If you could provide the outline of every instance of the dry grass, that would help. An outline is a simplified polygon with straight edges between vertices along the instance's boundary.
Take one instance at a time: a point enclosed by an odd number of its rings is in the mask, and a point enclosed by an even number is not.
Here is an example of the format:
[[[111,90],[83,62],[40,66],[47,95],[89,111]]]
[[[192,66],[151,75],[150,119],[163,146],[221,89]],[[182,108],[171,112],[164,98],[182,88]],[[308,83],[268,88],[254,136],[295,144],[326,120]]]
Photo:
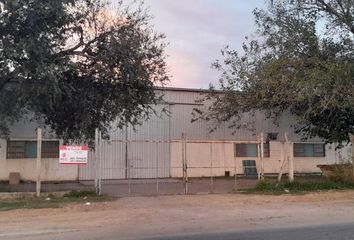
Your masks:
[[[71,203],[79,203],[96,202],[111,201],[115,199],[115,198],[107,196],[98,196],[92,191],[73,191],[67,194],[62,197],[55,197],[53,196],[45,198],[36,198],[32,197],[15,199],[11,200],[0,200],[0,211],[5,211],[17,209],[29,209],[52,208],[59,208]]]

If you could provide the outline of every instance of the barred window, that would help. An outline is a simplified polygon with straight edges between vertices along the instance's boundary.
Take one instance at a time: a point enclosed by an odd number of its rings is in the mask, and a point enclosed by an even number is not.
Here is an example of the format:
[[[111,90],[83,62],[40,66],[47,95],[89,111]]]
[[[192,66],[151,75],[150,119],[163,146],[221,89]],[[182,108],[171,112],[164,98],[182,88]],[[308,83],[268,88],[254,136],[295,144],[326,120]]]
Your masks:
[[[239,143],[241,144],[235,144],[235,156],[238,157],[258,157],[258,144],[254,143],[250,144]],[[270,157],[270,150],[269,143],[264,143],[263,146],[264,157]]]
[[[26,141],[8,140],[7,143],[7,159],[15,159],[32,158],[36,158],[37,156],[37,141]],[[59,156],[59,141],[42,141],[42,147],[41,152],[42,158],[58,158]]]
[[[294,157],[325,157],[325,144],[321,144],[305,143],[294,143],[293,152]]]

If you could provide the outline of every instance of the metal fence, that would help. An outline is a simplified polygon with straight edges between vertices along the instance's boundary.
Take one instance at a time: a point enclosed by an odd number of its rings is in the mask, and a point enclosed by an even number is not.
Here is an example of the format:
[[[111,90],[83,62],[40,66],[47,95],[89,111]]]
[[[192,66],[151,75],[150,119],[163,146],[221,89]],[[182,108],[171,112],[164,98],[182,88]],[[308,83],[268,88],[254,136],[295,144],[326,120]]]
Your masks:
[[[213,148],[220,148],[226,144],[233,145],[236,141],[219,142],[207,141],[187,140],[183,133],[180,140],[161,141],[157,140],[105,140],[101,138],[101,134],[97,130],[96,135],[96,149],[90,166],[84,166],[91,169],[91,173],[95,175],[95,187],[98,194],[107,194],[117,196],[124,196],[182,194],[230,193],[239,188],[244,188],[252,186],[257,182],[257,175],[252,178],[239,178],[237,175],[243,173],[243,169],[240,169],[233,156],[226,162],[221,162],[219,156],[220,153]],[[80,181],[87,184],[92,184],[92,181]]]
[[[175,194],[189,194],[228,193],[236,190],[254,186],[258,180],[262,178],[264,172],[278,174],[280,179],[282,172],[293,178],[294,169],[300,173],[307,167],[316,168],[315,159],[298,158],[293,162],[293,142],[289,141],[285,133],[285,141],[274,141],[268,142],[268,151],[272,148],[271,154],[266,154],[266,161],[263,161],[264,141],[261,133],[251,141],[227,141],[188,139],[185,134],[181,134],[179,139],[171,140],[167,130],[162,130],[163,134],[152,129],[146,132],[130,134],[126,131],[118,134],[112,134],[110,140],[102,139],[100,132],[96,130],[95,151],[89,152],[89,160],[87,164],[64,169],[69,171],[71,182],[50,181],[40,184],[42,179],[46,179],[47,175],[61,173],[56,159],[48,159],[41,161],[41,153],[40,144],[38,144],[37,155],[37,161],[32,164],[36,166],[34,173],[37,179],[37,186],[30,181],[26,181],[19,185],[11,186],[4,182],[0,183],[0,191],[39,192],[38,185],[45,192],[71,190],[90,189],[94,186],[99,194],[108,194],[116,196],[156,195]],[[253,158],[238,156],[239,151],[235,146],[239,143],[252,143],[258,151],[257,156]],[[332,152],[336,163],[346,162],[350,159],[351,148],[347,147],[339,152]],[[323,163],[325,159],[319,157],[316,164]],[[253,177],[243,177],[249,173]],[[79,183],[74,181],[77,176]],[[62,177],[66,181],[64,173]]]

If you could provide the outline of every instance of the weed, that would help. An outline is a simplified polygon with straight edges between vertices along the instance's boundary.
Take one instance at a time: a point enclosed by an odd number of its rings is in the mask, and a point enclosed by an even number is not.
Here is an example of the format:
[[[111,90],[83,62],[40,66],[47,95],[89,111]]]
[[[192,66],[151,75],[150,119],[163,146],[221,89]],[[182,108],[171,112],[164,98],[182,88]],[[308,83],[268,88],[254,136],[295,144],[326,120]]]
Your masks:
[[[256,191],[271,191],[275,190],[276,186],[270,182],[266,181],[259,181],[261,182],[257,183],[254,189]]]
[[[92,197],[97,197],[97,196],[96,192],[92,190],[93,191],[79,191],[73,190],[75,191],[71,191],[68,193],[64,194],[64,197],[71,198],[75,198]]]
[[[43,199],[38,199],[34,198],[28,199],[30,198],[26,199],[20,199],[12,200],[0,201],[0,211],[5,211],[17,209],[30,209],[49,208],[59,208],[61,204],[57,201],[47,201]]]
[[[329,180],[321,182],[301,182],[297,181],[291,182],[285,182],[278,185],[267,181],[261,181],[253,188],[246,190],[246,192],[251,193],[261,193],[272,194],[295,193],[301,193],[315,191],[341,190],[348,189],[354,189],[354,183],[346,183],[327,181]]]
[[[51,196],[48,198],[37,198],[31,197],[25,198],[21,198],[10,200],[0,200],[0,211],[6,211],[16,209],[28,209],[51,208],[59,208],[65,206],[66,204],[79,203],[93,202],[112,201],[116,199],[108,196],[97,196],[94,191],[73,191],[66,194],[62,197],[57,197]]]
[[[330,173],[328,177],[331,180],[336,182],[347,183],[353,183],[353,169],[352,164],[345,163],[347,164],[334,164],[329,166],[330,168]]]

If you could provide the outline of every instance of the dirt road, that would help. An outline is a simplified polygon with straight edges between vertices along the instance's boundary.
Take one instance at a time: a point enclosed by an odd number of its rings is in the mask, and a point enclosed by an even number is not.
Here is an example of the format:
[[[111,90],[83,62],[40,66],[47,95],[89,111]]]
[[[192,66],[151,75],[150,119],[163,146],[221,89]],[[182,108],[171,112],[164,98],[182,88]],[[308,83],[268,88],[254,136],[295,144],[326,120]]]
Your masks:
[[[266,195],[244,195],[240,194],[179,196],[147,197],[123,198],[113,202],[103,203],[95,203],[88,206],[84,205],[72,205],[59,209],[18,210],[0,213],[0,239],[114,239],[140,239],[176,235],[238,231],[269,229],[290,228],[331,224],[343,224],[354,223],[354,191],[346,191],[344,192],[337,192],[315,193],[303,195],[272,196]]]

